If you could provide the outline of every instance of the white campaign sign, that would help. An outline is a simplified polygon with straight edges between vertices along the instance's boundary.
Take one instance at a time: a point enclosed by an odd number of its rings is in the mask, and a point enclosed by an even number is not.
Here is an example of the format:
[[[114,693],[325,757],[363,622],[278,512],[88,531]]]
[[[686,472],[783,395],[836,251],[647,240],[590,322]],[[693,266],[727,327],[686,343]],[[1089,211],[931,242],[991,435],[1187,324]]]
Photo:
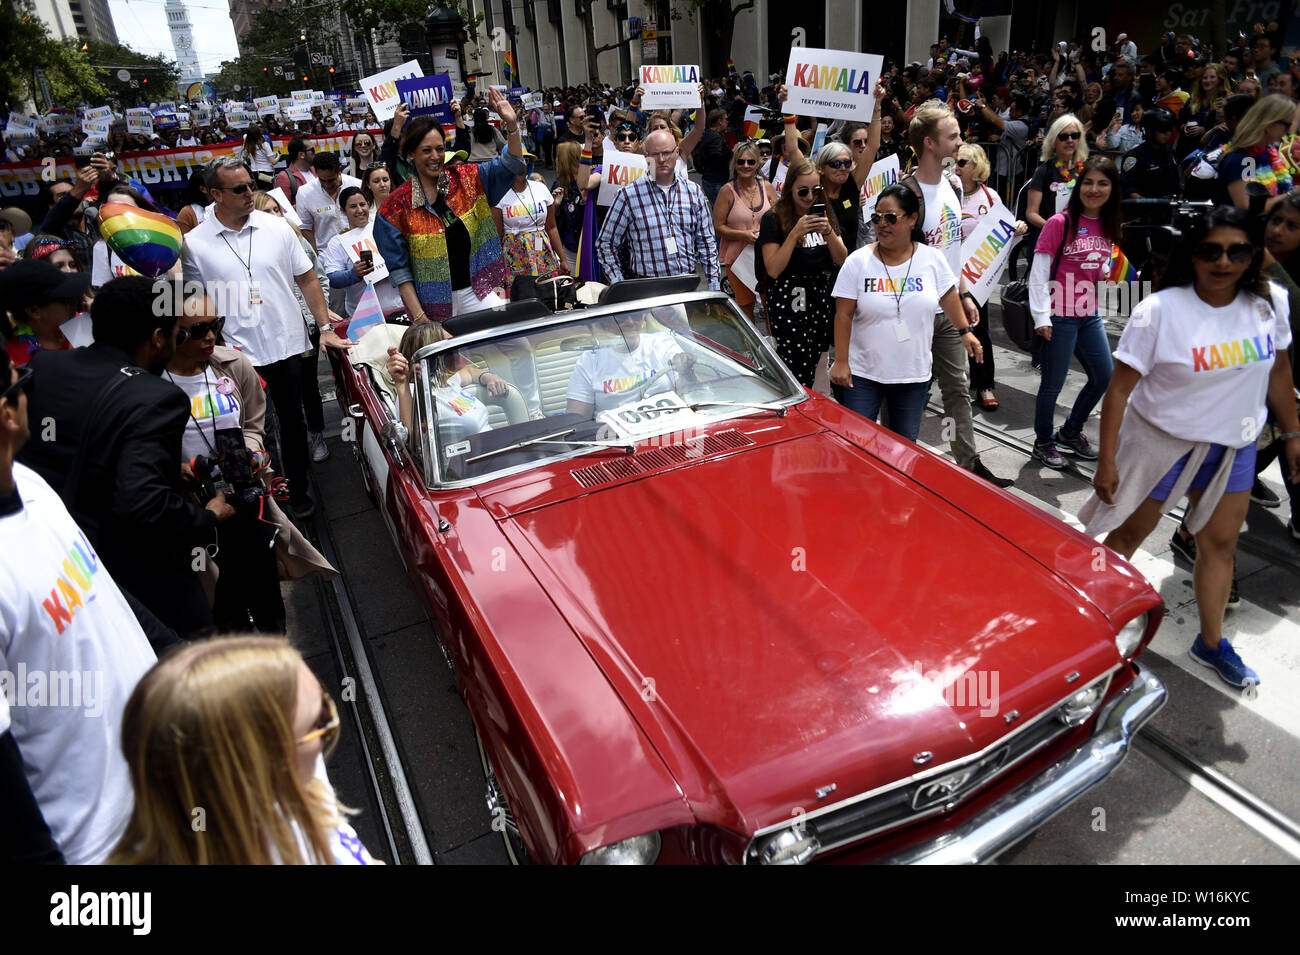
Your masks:
[[[870,120],[874,107],[874,90],[883,66],[883,57],[879,55],[792,46],[786,72],[787,98],[783,107],[786,112],[809,116]]]
[[[878,194],[886,188],[899,180],[900,168],[898,153],[874,162],[862,187],[861,196],[862,222],[868,222],[874,211]]]
[[[373,238],[371,224],[367,226],[353,229],[341,235],[341,240],[350,260],[355,263],[360,261],[360,251],[367,249],[372,252],[373,258],[374,270],[365,276],[365,280],[375,285],[388,277],[389,272]]]
[[[392,117],[400,100],[395,84],[400,79],[423,77],[423,71],[418,61],[413,60],[362,79],[361,84],[363,92],[370,103],[377,120],[381,123]]]
[[[615,196],[621,189],[643,177],[647,171],[647,164],[645,156],[606,149],[603,158],[601,182],[597,198],[597,205],[608,206],[613,202]]]
[[[258,116],[273,115],[278,114],[280,110],[279,99],[273,95],[257,97],[253,101],[257,111]]]
[[[139,135],[152,136],[154,132],[153,119],[152,115],[146,116],[126,115],[126,126],[128,134]]]
[[[700,82],[698,65],[663,65],[645,64],[640,67],[640,85],[644,88],[640,108],[647,111],[659,109],[698,108],[702,105],[698,87]]]
[[[752,292],[756,290],[757,282],[755,264],[755,245],[746,245],[729,267],[733,276]]]
[[[986,214],[981,217],[973,232],[961,245],[961,276],[967,280],[967,288],[982,306],[987,302],[1002,272],[1010,261],[1015,223],[1015,217],[999,199]]]

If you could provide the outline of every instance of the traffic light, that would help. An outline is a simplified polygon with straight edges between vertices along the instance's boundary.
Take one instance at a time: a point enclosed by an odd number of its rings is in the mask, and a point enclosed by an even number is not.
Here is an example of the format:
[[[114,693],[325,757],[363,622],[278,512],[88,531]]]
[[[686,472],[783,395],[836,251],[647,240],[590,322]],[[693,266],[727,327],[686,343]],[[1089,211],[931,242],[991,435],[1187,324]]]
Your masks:
[[[148,77],[146,76],[147,77],[142,77],[141,81],[143,85],[147,85],[149,81]]]
[[[269,71],[269,67],[265,66],[264,65],[263,70],[264,74],[268,73]]]
[[[328,71],[330,74],[334,74],[336,69],[332,66],[330,66]]]
[[[302,82],[306,83],[310,82],[309,77],[305,75],[302,78]]]
[[[305,30],[300,33],[300,42],[307,42],[307,36]]]

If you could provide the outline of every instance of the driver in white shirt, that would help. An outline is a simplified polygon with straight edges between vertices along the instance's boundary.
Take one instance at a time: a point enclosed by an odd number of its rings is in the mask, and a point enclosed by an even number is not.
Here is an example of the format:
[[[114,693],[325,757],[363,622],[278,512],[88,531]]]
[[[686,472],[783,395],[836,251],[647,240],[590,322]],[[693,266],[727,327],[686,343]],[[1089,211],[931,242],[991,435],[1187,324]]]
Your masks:
[[[584,353],[575,366],[568,385],[566,412],[590,417],[643,396],[641,392],[656,394],[676,389],[678,382],[692,380],[694,359],[685,353],[672,335],[660,332],[643,333],[648,313],[605,318],[596,325],[596,332],[619,337],[617,343]]]

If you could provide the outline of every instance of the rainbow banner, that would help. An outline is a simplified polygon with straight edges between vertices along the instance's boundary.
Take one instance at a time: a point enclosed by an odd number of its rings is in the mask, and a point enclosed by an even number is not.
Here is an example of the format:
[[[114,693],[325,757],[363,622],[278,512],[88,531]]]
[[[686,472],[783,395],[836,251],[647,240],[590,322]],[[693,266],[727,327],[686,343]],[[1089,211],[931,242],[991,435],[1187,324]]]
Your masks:
[[[127,203],[107,202],[101,206],[99,214],[100,233],[109,248],[131,268],[143,275],[156,277],[168,271],[180,255],[182,235],[175,222],[163,214],[150,212]]]
[[[190,177],[203,168],[213,158],[237,154],[241,141],[236,139],[217,145],[185,148],[122,152],[116,156],[125,176],[145,186],[156,195],[160,191],[181,190],[187,187]],[[36,199],[41,182],[65,180],[75,182],[77,170],[72,156],[58,158],[52,172],[37,160],[0,164],[0,199],[11,200]],[[340,133],[305,137],[317,152],[337,152],[342,160],[348,158],[354,132],[350,130]],[[272,147],[280,157],[286,156],[290,136],[271,137]],[[371,129],[370,133],[382,145],[382,129]]]
[[[513,53],[509,51],[503,54],[505,86],[510,87],[516,85],[515,82],[518,72]]]
[[[733,76],[737,74],[737,71],[734,63],[732,59],[728,58],[726,62],[726,67],[728,75],[732,75]]]
[[[364,334],[372,328],[384,324],[384,314],[374,287],[368,280],[353,312],[347,328],[347,337],[352,341],[359,341]]]
[[[1108,270],[1107,281],[1121,283],[1133,282],[1137,280],[1138,274],[1137,269],[1128,259],[1118,245],[1114,245],[1108,264]]]

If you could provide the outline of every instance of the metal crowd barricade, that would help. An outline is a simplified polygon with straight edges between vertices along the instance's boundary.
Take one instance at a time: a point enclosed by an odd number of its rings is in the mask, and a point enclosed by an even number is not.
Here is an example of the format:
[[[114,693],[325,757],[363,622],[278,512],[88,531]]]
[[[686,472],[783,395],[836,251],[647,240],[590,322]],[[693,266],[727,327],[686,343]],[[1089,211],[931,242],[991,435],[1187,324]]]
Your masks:
[[[1021,187],[1030,177],[1038,164],[1038,152],[1025,146],[1014,156],[1010,147],[1001,140],[996,141],[976,141],[971,144],[983,147],[988,157],[992,172],[989,183],[1013,212],[1015,201]],[[999,164],[1005,161],[1008,171],[1004,174],[999,174]]]

